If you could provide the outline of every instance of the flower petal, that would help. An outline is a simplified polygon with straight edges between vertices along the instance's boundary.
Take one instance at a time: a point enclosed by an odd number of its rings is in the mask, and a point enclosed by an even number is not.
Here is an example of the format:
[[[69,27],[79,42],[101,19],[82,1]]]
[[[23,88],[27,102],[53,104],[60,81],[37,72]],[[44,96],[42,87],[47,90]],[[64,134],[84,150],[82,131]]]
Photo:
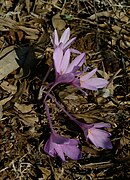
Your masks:
[[[64,55],[60,66],[61,70],[61,74],[64,74],[66,71],[69,64],[70,58],[70,51],[71,50],[67,49]]]
[[[73,48],[70,48],[70,52],[73,53],[77,54],[81,54],[81,52]]]
[[[62,145],[56,144],[55,145],[55,149],[57,153],[58,156],[64,161],[65,161],[65,158],[64,153],[62,147]]]
[[[54,157],[59,156],[64,162],[65,160],[64,152],[69,157],[72,159],[77,160],[81,158],[81,153],[77,146],[79,142],[78,140],[74,139],[64,138],[66,137],[61,136],[53,131],[52,130],[51,135],[49,139],[45,145],[44,150],[47,153],[51,156]]]
[[[91,90],[98,90],[96,89],[105,87],[108,83],[108,81],[102,78],[91,78],[87,80],[82,82],[83,81],[79,81],[81,82],[81,87]]]
[[[100,147],[106,149],[111,149],[112,147],[112,145],[109,138],[110,136],[111,135],[107,132],[103,130],[92,128],[90,129],[89,130],[88,137],[93,144],[98,148]]]
[[[55,29],[53,33],[53,37],[52,35],[53,40],[53,44],[55,47],[54,47],[55,49],[57,45],[58,47],[59,43],[59,40],[57,30]]]
[[[60,43],[61,43],[65,44],[69,39],[70,35],[70,28],[67,28],[63,33],[60,39]]]
[[[60,72],[60,66],[62,61],[63,55],[63,51],[59,45],[54,51],[53,56],[55,69],[59,74]]]
[[[56,152],[53,146],[53,142],[52,144],[51,139],[49,139],[46,143],[44,147],[44,151],[52,157],[55,157],[56,156]]]
[[[70,140],[66,138],[62,136],[61,136],[58,134],[54,132],[51,134],[51,136],[52,142],[58,144],[62,144],[66,142],[66,143]]]
[[[68,141],[64,143],[64,144],[68,145],[66,144],[70,145],[68,144],[73,145],[78,145],[79,141],[75,139],[68,139]]]
[[[74,160],[76,160],[81,159],[82,155],[78,147],[73,145],[63,145],[62,148],[65,154],[70,158]]]
[[[81,82],[82,81],[85,81],[92,77],[96,72],[97,70],[97,68],[94,69],[90,72],[89,72],[86,74],[80,77]]]
[[[70,64],[66,72],[67,73],[72,72],[72,70],[73,70],[75,66],[79,66],[79,69],[81,67],[85,60],[85,53],[81,53],[83,54],[78,55]]]
[[[94,128],[110,128],[112,126],[108,123],[101,122],[99,123],[94,123]]]
[[[76,37],[75,37],[71,39],[67,42],[66,43],[65,45],[64,43],[64,49],[67,49],[69,46],[70,48],[70,46],[76,39]]]

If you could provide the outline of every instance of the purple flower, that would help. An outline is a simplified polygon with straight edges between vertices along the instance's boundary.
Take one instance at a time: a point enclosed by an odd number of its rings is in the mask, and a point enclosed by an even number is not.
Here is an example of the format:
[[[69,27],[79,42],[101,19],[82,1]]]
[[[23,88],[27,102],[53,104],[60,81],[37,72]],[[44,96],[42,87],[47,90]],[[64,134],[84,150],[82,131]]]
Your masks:
[[[44,149],[44,151],[50,155],[51,157],[55,157],[58,156],[64,161],[65,161],[65,157],[64,154],[65,154],[70,158],[74,160],[77,160],[81,158],[82,156],[80,151],[78,147],[77,146],[79,142],[78,140],[66,138],[57,134],[53,131],[52,131],[49,139],[46,143]]]
[[[90,90],[97,90],[98,88],[102,88],[106,86],[108,83],[108,81],[102,78],[97,78],[91,77],[96,73],[97,69],[96,67],[95,69],[88,73],[84,75],[81,75],[80,78],[80,87]]]
[[[68,49],[64,52],[60,44],[54,51],[53,57],[56,74],[56,82],[61,83],[70,83],[80,89],[84,88],[90,90],[97,90],[98,88],[102,88],[106,86],[108,83],[108,81],[102,78],[97,78],[91,77],[96,73],[97,69],[98,68],[96,68],[90,72],[86,73],[88,74],[83,75],[85,70],[81,71],[79,71],[80,68],[83,64],[85,60],[85,53],[82,53],[79,55],[70,63],[70,56],[71,52],[70,49]]]
[[[62,47],[61,49],[61,45],[59,45],[54,51],[53,57],[54,61],[54,63],[56,74],[56,81],[60,83],[62,82],[63,83],[69,83],[75,80],[75,76],[78,69],[81,67],[85,60],[85,53],[83,53],[79,55],[70,63],[70,49],[67,49],[64,54]]]
[[[69,40],[70,36],[70,28],[67,28],[63,33],[60,39],[60,41],[58,35],[56,28],[54,31],[52,35],[52,43],[55,50],[59,45],[61,45],[61,47],[63,50],[67,50],[75,40],[77,38],[75,37]],[[71,48],[70,51],[77,54],[81,54],[80,53],[78,50]]]
[[[111,134],[108,132],[102,129],[99,128],[109,128],[110,126],[110,124],[101,122],[101,123],[88,124],[82,123],[78,122],[80,123],[76,123],[80,126],[83,131],[86,138],[87,139],[88,139],[98,148],[100,147],[104,149],[112,149],[112,145],[110,139]]]
[[[52,35],[52,41],[54,48],[54,49],[62,43],[62,48],[65,49],[66,49],[75,41],[76,37],[73,38],[69,40],[70,36],[70,28],[67,28],[63,33],[60,39],[60,41],[58,35],[56,28],[54,31]]]

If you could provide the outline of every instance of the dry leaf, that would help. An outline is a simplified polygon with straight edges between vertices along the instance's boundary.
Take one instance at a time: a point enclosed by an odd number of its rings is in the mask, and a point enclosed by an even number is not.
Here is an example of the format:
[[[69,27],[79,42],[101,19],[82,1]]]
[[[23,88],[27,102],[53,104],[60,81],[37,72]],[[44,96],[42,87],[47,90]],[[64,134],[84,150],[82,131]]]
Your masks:
[[[18,58],[14,49],[14,46],[12,46],[5,48],[0,54],[0,80],[2,79],[15,70],[19,67],[19,66],[16,61],[17,58],[18,60]]]
[[[113,32],[114,30],[115,32],[121,34],[119,33],[125,34],[129,34],[129,32],[121,27],[120,27],[116,25],[112,25]]]
[[[23,113],[27,113],[31,111],[32,111],[32,109],[33,105],[31,103],[30,105],[20,104],[16,102],[15,103],[15,107],[20,111]]]
[[[17,90],[17,87],[13,85],[9,84],[9,82],[5,81],[3,81],[0,85],[1,88],[8,92],[12,94],[15,94]]]
[[[26,114],[22,115],[24,114],[19,114],[20,118],[20,119],[24,124],[28,126],[32,126],[32,128],[37,121],[38,123],[38,118],[35,114],[25,115]]]
[[[60,30],[64,29],[66,24],[64,20],[62,20],[59,13],[55,15],[52,17],[52,23],[54,28],[58,30]]]
[[[11,29],[13,29],[17,26],[17,22],[8,17],[9,18],[1,18],[0,21],[1,28],[3,25],[3,27],[7,27]],[[5,29],[8,30],[10,29]]]
[[[10,101],[13,96],[12,95],[8,97],[3,99],[0,101],[0,105],[4,105],[9,101]]]
[[[39,31],[36,29],[32,28],[28,27],[30,28],[23,26],[18,26],[18,28],[26,33],[31,36],[33,34],[39,34]]]
[[[111,11],[102,11],[104,12],[100,12],[92,15],[87,19],[95,20],[97,16],[98,17],[105,16],[106,17],[110,17],[111,13]]]

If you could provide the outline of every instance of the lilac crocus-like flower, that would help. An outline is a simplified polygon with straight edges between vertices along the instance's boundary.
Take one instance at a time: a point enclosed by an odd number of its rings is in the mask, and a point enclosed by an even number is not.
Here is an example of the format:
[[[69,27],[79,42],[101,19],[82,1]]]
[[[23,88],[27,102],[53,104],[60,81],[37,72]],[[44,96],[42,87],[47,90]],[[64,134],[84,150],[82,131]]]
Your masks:
[[[80,151],[78,147],[77,146],[79,142],[78,140],[74,139],[65,138],[65,137],[59,135],[53,131],[52,131],[49,139],[46,143],[44,149],[44,151],[50,155],[52,157],[60,156],[59,157],[63,160],[61,161],[65,161],[65,157],[64,153],[65,154],[70,158],[74,160],[82,159],[81,158],[82,156]]]
[[[54,59],[54,63],[56,74],[56,81],[60,83],[69,83],[75,80],[75,76],[78,69],[81,67],[85,60],[85,53],[83,53],[79,55],[70,63],[70,49],[67,49],[64,54],[62,47],[61,49],[61,45],[60,45],[54,50],[53,59]]]
[[[87,139],[88,139],[98,148],[100,147],[104,149],[112,149],[112,145],[110,139],[111,134],[103,129],[100,128],[109,128],[110,126],[110,124],[101,122],[102,123],[87,124],[78,122],[78,123],[76,122],[81,128],[83,131],[86,138]]]
[[[69,40],[70,36],[70,28],[67,28],[63,33],[60,39],[60,41],[58,35],[56,28],[54,31],[52,35],[52,41],[54,48],[54,49],[61,44],[62,44],[62,49],[66,49],[70,47],[71,44],[75,41],[76,37],[73,38]]]
[[[96,68],[90,72],[86,73],[88,74],[83,75],[84,73],[84,69],[83,71],[79,71],[80,68],[83,64],[85,60],[85,53],[82,53],[79,55],[70,63],[70,53],[71,55],[70,49],[67,49],[64,54],[64,52],[61,46],[60,44],[54,51],[53,57],[56,74],[56,82],[61,83],[70,83],[80,89],[84,88],[90,90],[97,90],[98,88],[102,88],[106,86],[108,83],[108,81],[102,78],[95,78],[92,76],[96,73],[97,69],[98,68]]]
[[[79,69],[83,64],[85,60],[85,53],[81,53],[75,49],[69,48],[71,44],[75,41],[76,37],[73,38],[69,40],[70,34],[70,28],[67,28],[63,33],[59,41],[57,30],[54,30],[54,32],[52,36],[52,42],[54,47],[54,51],[53,56],[54,63],[56,74],[56,83],[70,83],[77,87],[78,88],[87,95],[82,89],[84,88],[90,90],[98,90],[98,88],[102,88],[106,86],[108,83],[108,81],[102,78],[95,78],[92,76],[96,73],[97,69],[97,68],[86,74],[84,74],[85,72],[85,70],[81,71],[79,71]],[[70,64],[70,53],[73,53],[71,52],[79,54]]]

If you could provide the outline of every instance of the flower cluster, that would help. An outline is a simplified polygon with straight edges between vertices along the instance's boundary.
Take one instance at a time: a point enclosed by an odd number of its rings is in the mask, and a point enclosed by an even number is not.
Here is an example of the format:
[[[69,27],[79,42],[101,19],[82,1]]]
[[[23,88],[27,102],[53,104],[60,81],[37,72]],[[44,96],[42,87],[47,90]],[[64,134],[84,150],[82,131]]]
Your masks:
[[[106,86],[108,83],[108,81],[102,78],[93,77],[95,74],[97,70],[97,68],[96,68],[89,72],[86,72],[86,69],[81,69],[82,66],[85,61],[85,53],[82,53],[75,49],[71,48],[70,47],[72,43],[76,40],[76,37],[73,38],[69,40],[70,36],[70,28],[67,28],[63,33],[59,41],[57,30],[54,30],[54,32],[52,36],[52,41],[54,49],[53,57],[53,61],[55,72],[55,80],[52,84],[51,82],[51,87],[46,94],[44,101],[45,105],[45,108],[50,126],[51,132],[49,140],[45,143],[44,151],[50,155],[52,157],[54,157],[59,156],[64,162],[65,160],[65,154],[69,157],[74,160],[78,160],[82,157],[81,153],[78,147],[79,141],[76,139],[70,139],[59,135],[54,131],[51,120],[48,106],[46,102],[47,97],[49,97],[53,99],[56,103],[69,117],[72,120],[82,129],[87,140],[89,139],[97,148],[110,149],[112,148],[112,145],[110,139],[111,134],[105,130],[105,128],[109,128],[111,124],[105,123],[100,123],[88,124],[82,123],[77,120],[68,113],[54,98],[55,97],[51,95],[51,90],[58,84],[70,84],[77,88],[87,95],[85,91],[85,89],[89,90],[93,90],[95,91]],[[75,59],[71,60],[71,54],[74,53],[78,55]]]

